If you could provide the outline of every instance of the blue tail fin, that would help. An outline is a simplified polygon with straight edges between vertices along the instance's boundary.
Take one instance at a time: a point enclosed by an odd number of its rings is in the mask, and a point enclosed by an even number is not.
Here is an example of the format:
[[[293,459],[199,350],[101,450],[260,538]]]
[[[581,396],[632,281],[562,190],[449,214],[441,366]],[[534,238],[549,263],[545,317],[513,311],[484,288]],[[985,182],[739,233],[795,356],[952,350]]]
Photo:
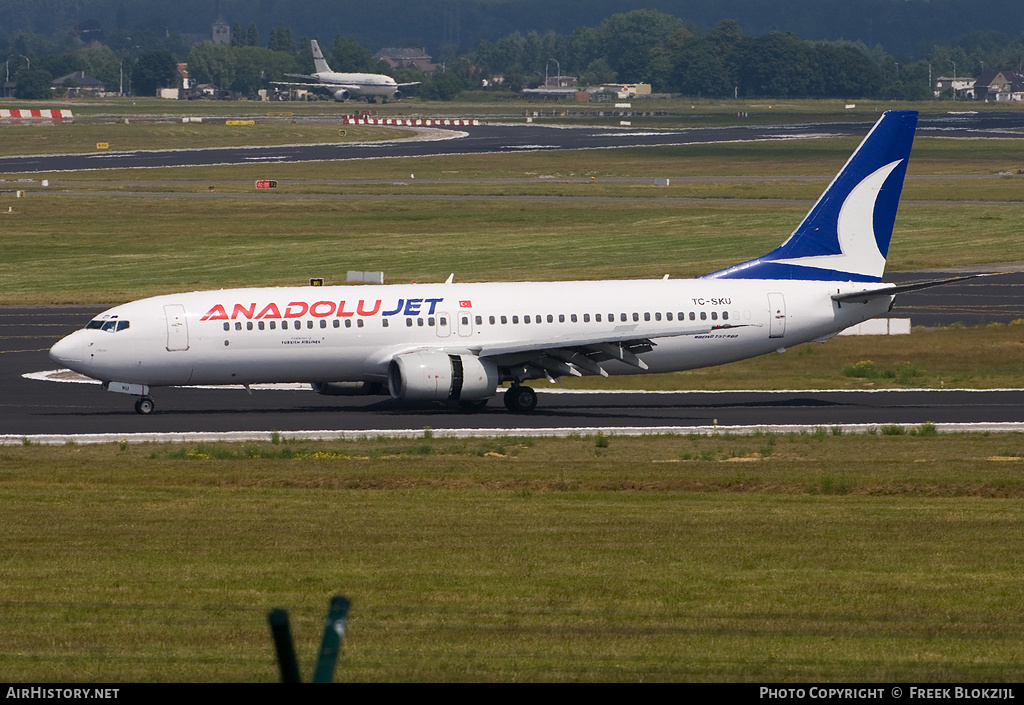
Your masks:
[[[847,281],[881,281],[917,121],[917,111],[887,111],[879,120],[794,232],[780,247],[762,257],[704,276],[708,278],[776,279]]]

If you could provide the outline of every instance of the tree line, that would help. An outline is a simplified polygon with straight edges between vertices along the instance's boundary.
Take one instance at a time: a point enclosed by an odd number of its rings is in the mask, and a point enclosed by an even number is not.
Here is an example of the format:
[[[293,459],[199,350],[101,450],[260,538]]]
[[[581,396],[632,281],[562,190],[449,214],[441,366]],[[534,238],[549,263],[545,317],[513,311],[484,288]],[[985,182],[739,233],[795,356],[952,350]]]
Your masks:
[[[709,30],[658,10],[638,10],[613,15],[594,27],[581,26],[567,33],[512,32],[494,41],[482,40],[465,52],[442,53],[438,72],[425,76],[413,68],[392,69],[351,36],[336,36],[331,43],[320,41],[333,70],[387,73],[400,82],[421,81],[421,98],[448,100],[467,90],[497,90],[515,92],[557,74],[578,76],[582,84],[647,82],[655,92],[707,98],[870,98],[915,100],[929,98],[934,80],[941,75],[973,76],[987,69],[1024,68],[1024,35],[1012,40],[988,31],[969,35],[952,44],[933,45],[915,61],[900,61],[879,47],[851,41],[807,41],[791,33],[771,32],[757,36],[744,35],[738,22],[725,19]],[[108,92],[116,87],[138,95],[153,95],[157,88],[174,84],[176,62],[187,62],[193,81],[248,96],[291,73],[310,73],[313,65],[308,37],[295,38],[290,27],[282,22],[271,29],[264,46],[257,24],[234,24],[231,45],[188,41],[180,35],[121,30],[108,33],[103,44],[84,46],[72,37],[58,46],[36,35],[22,34],[10,40],[0,35],[0,56],[7,55],[6,70],[18,84],[18,97],[47,97],[51,78],[80,70],[105,82]]]

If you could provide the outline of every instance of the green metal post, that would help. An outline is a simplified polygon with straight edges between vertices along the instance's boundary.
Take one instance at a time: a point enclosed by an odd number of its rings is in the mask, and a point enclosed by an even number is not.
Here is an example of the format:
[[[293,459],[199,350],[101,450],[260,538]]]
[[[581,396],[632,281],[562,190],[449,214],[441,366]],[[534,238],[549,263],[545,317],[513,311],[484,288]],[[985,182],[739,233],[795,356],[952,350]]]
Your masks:
[[[275,609],[268,614],[268,619],[271,629],[281,675],[282,683],[301,683],[296,655],[290,629],[288,616],[286,611],[282,609]]]
[[[313,683],[330,683],[332,680],[341,645],[345,632],[350,601],[343,596],[334,596],[331,601],[325,625],[321,647],[313,677]]]

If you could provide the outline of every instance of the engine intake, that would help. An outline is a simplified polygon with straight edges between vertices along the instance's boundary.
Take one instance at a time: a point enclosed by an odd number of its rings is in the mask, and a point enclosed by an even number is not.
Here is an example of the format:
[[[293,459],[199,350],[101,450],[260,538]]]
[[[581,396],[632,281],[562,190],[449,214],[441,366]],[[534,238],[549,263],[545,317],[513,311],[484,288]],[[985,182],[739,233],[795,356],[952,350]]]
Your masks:
[[[475,401],[487,399],[494,396],[500,378],[495,364],[472,355],[447,354],[435,352],[401,354],[390,362],[388,372],[388,386],[392,397],[403,400],[462,401]]]
[[[347,101],[351,97],[348,91],[344,89],[340,89],[333,92],[334,99],[338,102],[343,102]]]

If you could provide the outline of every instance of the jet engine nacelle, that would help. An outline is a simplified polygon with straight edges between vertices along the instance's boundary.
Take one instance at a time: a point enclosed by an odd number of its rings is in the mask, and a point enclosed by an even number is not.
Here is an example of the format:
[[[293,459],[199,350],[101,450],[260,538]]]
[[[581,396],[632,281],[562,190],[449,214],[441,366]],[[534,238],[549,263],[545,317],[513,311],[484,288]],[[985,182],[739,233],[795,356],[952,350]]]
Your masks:
[[[381,382],[316,382],[311,384],[312,391],[320,395],[337,396],[379,395],[383,395],[386,393]]]
[[[348,91],[344,89],[340,89],[333,92],[334,99],[338,102],[343,102],[347,101],[351,97]]]
[[[395,101],[397,101],[396,102],[401,100],[403,96],[403,94],[400,90],[396,90],[390,97],[390,100]]]
[[[423,352],[400,355],[391,361],[388,371],[388,384],[391,395],[395,398],[403,400],[467,401],[480,401],[494,396],[499,380],[497,366],[492,362],[470,355],[449,354],[437,352]]]

